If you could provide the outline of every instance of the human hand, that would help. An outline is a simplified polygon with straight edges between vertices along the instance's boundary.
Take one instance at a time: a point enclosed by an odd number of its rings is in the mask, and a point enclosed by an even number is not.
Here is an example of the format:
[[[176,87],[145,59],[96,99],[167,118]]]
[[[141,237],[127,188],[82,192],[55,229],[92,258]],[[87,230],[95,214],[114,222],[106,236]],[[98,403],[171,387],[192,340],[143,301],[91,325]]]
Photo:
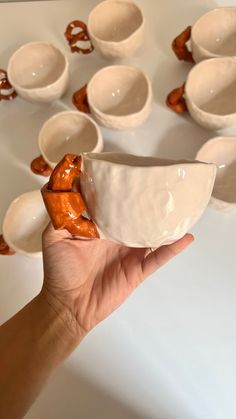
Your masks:
[[[156,250],[132,248],[127,247],[108,241],[96,239],[92,240],[83,240],[75,239],[65,230],[56,231],[50,224],[43,234],[44,285],[42,290],[50,296],[50,304],[60,304],[67,308],[72,316],[76,321],[78,334],[80,339],[97,324],[104,319],[123,303],[135,288],[147,277],[187,247],[194,239],[192,235],[188,234],[180,240],[168,246],[163,246]]]

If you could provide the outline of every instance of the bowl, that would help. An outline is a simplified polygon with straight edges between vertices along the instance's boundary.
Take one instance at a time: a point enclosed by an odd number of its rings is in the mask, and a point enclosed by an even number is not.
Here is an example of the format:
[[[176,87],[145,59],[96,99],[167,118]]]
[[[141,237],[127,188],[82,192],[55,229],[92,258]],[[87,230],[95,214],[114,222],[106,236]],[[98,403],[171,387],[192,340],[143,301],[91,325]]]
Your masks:
[[[56,114],[45,122],[40,131],[38,141],[39,148],[42,156],[49,166],[53,169],[56,165],[63,157],[64,155],[69,153],[78,154],[85,152],[101,152],[103,148],[103,141],[101,132],[98,126],[91,117],[83,113],[75,111],[65,111]]]
[[[37,257],[41,256],[42,246],[41,239],[42,233],[49,222],[49,218],[46,210],[39,189],[31,192],[25,193],[16,198],[10,205],[5,215],[3,223],[3,235],[6,242],[10,248],[19,253],[32,257]]]
[[[73,102],[78,109],[83,111],[86,100],[88,103],[88,110],[99,124],[108,128],[116,130],[126,130],[135,128],[143,124],[150,114],[152,106],[152,90],[151,83],[147,76],[139,69],[134,67],[120,65],[105,67],[97,72],[88,83],[86,92],[84,87],[75,93],[73,97]]]
[[[9,81],[21,98],[35,102],[51,102],[60,98],[64,93],[67,87],[69,79],[69,65],[66,56],[57,48],[49,43],[41,42],[30,42],[20,47],[11,57],[8,64],[8,68],[7,72]]]
[[[88,26],[80,20],[70,22],[66,29],[65,35],[69,43],[72,52],[78,52],[84,54],[88,54],[95,50],[100,54],[107,59],[115,59],[129,57],[133,55],[142,45],[144,38],[144,32],[145,20],[142,11],[134,2],[127,0],[107,0],[99,3],[91,12],[88,19]],[[81,45],[84,41],[86,42],[85,48]],[[75,30],[80,31],[74,34]]]
[[[178,36],[175,39],[172,44],[173,49],[178,59],[197,63],[205,59],[228,56],[236,57],[236,7],[220,7],[209,11],[199,18],[193,26],[190,26]],[[186,43],[190,40],[191,46],[191,52]]]
[[[235,189],[236,181],[236,136],[230,137],[216,137],[206,142],[198,152],[196,158],[197,160],[209,163],[213,163],[217,165],[217,172],[215,184],[210,202],[210,206],[215,209],[223,212],[234,213],[236,212],[236,187]]]

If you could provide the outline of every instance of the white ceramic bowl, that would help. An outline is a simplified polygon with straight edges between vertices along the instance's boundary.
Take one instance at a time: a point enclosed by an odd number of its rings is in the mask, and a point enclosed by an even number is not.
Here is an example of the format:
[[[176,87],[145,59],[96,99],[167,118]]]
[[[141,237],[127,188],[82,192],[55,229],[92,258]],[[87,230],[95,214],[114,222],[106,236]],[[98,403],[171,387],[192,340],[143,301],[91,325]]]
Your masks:
[[[97,72],[88,83],[87,90],[88,101],[91,113],[99,124],[111,129],[124,130],[134,128],[142,124],[148,117],[151,111],[152,105],[152,90],[151,83],[148,78],[141,70],[134,67],[124,66],[112,66],[106,67]]]
[[[143,42],[144,38],[144,32],[145,20],[142,11],[133,1],[127,0],[107,0],[99,3],[91,12],[88,19],[88,28],[84,22],[78,21],[72,21],[68,26],[65,34],[69,42],[72,52],[76,51],[83,54],[88,54],[95,50],[104,57],[108,59],[113,59],[129,57],[135,53],[139,49]],[[75,28],[80,30],[79,35],[74,35]],[[82,41],[86,41],[86,47],[82,46]],[[77,45],[78,37],[80,42]],[[90,46],[87,45],[90,40]],[[76,38],[76,42],[72,41]]]
[[[69,80],[69,66],[67,58],[59,49],[52,45],[44,42],[31,42],[20,47],[11,57],[8,64],[8,78],[11,84],[19,95],[20,96],[27,100],[38,102],[51,102],[61,97],[65,91]]]
[[[144,34],[144,17],[142,11],[136,4],[131,1],[117,0],[106,0],[97,5],[90,14],[88,21],[88,29],[91,40],[94,47],[98,52],[107,58],[120,58],[129,57],[135,53],[135,51],[139,49],[143,42]]]
[[[41,238],[43,231],[49,222],[49,218],[43,202],[41,194],[39,190],[35,190],[21,195],[11,203],[5,215],[3,223],[3,236],[10,248],[19,253],[32,257],[40,257],[42,249]]]
[[[101,152],[103,148],[103,141],[101,132],[98,126],[91,117],[83,113],[75,111],[64,111],[66,112],[61,112],[55,115],[45,122],[40,131],[39,136],[38,143],[41,154],[50,167],[53,169],[60,160],[67,154],[80,154],[84,152]]]
[[[178,47],[181,39],[185,38],[185,42],[182,49],[187,48],[188,53],[187,58],[191,54],[186,44],[189,39],[186,34],[190,34],[191,49],[193,60],[197,63],[203,60],[211,58],[231,56],[232,57],[236,57],[236,7],[220,7],[209,11],[199,18],[189,32],[189,26],[185,32],[186,36],[183,37],[183,32],[177,39],[176,43]],[[182,57],[177,57],[180,59],[185,59]]]
[[[202,126],[209,129],[216,130],[226,129],[236,127],[236,61],[234,58],[227,57],[223,58],[216,58],[203,61],[192,68],[188,76],[185,86],[185,97],[188,109],[193,119]]]
[[[96,154],[91,153],[82,155],[82,163],[81,188],[90,216],[97,226],[101,238],[108,239],[132,247],[157,247],[168,244],[181,238],[197,221],[204,211],[210,199],[214,183],[216,171],[215,165],[196,162],[162,160],[157,158],[132,156],[127,154],[107,153]]]
[[[197,160],[209,163],[213,163],[217,165],[217,172],[215,184],[210,202],[210,206],[213,208],[223,212],[236,213],[236,137],[217,137],[206,142],[197,154],[196,158]]]

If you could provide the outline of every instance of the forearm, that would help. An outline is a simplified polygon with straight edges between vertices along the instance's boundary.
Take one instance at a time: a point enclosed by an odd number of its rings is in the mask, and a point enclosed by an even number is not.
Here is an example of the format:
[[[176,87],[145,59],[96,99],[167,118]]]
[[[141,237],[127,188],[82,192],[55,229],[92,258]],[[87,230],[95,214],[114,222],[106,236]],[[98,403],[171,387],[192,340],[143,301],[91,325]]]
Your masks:
[[[70,314],[68,310],[59,304],[55,303],[51,304],[50,297],[42,292],[39,295],[10,320],[0,327],[0,418],[19,419],[23,417],[37,396],[50,375],[53,371],[73,350],[77,345],[81,339],[77,328],[76,322]]]

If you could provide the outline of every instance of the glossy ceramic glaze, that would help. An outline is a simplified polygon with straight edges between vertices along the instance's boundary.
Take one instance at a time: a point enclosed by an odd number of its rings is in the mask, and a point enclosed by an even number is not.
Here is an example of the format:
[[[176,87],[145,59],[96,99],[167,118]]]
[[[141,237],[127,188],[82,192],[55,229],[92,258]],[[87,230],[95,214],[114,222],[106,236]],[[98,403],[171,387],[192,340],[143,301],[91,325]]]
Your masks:
[[[236,62],[235,58],[226,57],[222,58],[217,58],[203,61],[197,65],[190,71],[185,87],[185,96],[188,109],[191,115],[195,121],[204,127],[211,129],[217,130],[236,127]]]
[[[35,190],[21,195],[11,203],[5,215],[3,223],[3,235],[5,240],[11,249],[12,249],[27,256],[36,257],[41,255],[42,246],[41,241],[42,233],[49,221],[49,218],[46,210],[39,190]]]
[[[101,152],[103,148],[103,141],[101,132],[99,128],[92,118],[83,113],[75,111],[65,111],[57,114],[47,120],[41,129],[39,135],[38,143],[41,154],[50,167],[53,169],[60,160],[68,153],[75,154],[80,154],[84,152]]]
[[[192,27],[191,40],[191,45],[194,61],[199,62],[205,59],[217,57],[229,56],[236,57],[236,7],[224,7],[214,9],[203,15]]]
[[[62,52],[53,45],[43,42],[31,42],[20,47],[11,57],[8,64],[8,77],[11,84],[20,96],[27,100],[38,102],[51,102],[61,97],[65,91],[68,84],[69,76],[69,67],[68,60]]]
[[[217,165],[217,172],[215,184],[210,202],[210,206],[218,210],[225,212],[236,212],[236,187],[235,189],[236,181],[236,137],[218,137],[211,140],[207,141],[199,151],[196,157],[197,160],[209,163],[213,163]]]
[[[119,130],[124,130],[134,128],[142,124],[150,114],[152,105],[152,89],[150,81],[147,77],[141,70],[134,67],[133,66],[110,66],[102,69],[95,74],[88,84],[87,89],[88,100],[91,112],[98,123],[109,128]]]
[[[88,21],[88,29],[91,40],[94,47],[98,52],[108,59],[113,58],[119,58],[130,57],[142,45],[144,37],[144,17],[140,8],[136,4],[131,1],[119,0],[107,0],[102,2],[94,8],[90,14]]]
[[[82,166],[81,189],[87,205],[89,213],[97,226],[101,237],[133,247],[158,247],[172,242],[180,238],[192,227],[202,214],[208,204],[214,184],[216,169],[215,165],[195,162],[162,160],[157,158],[132,156],[128,154],[107,153],[95,154],[90,153],[82,155]]]

